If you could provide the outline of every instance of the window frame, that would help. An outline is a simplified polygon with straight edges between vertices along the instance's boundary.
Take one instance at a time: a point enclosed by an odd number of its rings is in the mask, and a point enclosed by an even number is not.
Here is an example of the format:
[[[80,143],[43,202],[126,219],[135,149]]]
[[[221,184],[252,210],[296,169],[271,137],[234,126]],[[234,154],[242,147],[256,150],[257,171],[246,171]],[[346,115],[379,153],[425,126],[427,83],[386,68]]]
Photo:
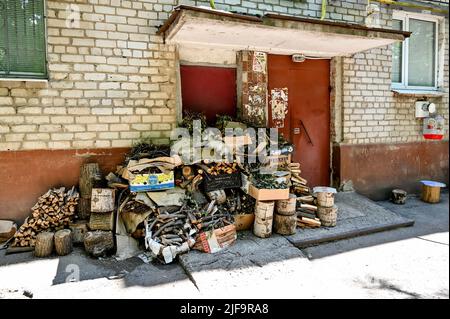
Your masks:
[[[393,20],[398,20],[402,21],[402,27],[403,31],[409,31],[409,19],[432,22],[435,24],[435,41],[434,45],[435,49],[434,64],[434,86],[416,86],[408,85],[409,59],[409,38],[402,42],[402,65],[401,74],[402,82],[391,82],[391,88],[394,89],[422,90],[437,91],[439,86],[438,83],[438,76],[440,67],[439,54],[439,41],[441,18],[427,14],[398,11],[394,11],[392,17]]]
[[[7,71],[10,73],[0,74],[0,81],[15,81],[19,80],[24,81],[30,80],[31,81],[48,81],[49,77],[48,60],[48,44],[47,15],[47,0],[41,0],[43,5],[43,19],[44,37],[43,42],[44,48],[44,66],[43,73],[33,73],[19,72],[15,71],[12,75],[10,70]]]

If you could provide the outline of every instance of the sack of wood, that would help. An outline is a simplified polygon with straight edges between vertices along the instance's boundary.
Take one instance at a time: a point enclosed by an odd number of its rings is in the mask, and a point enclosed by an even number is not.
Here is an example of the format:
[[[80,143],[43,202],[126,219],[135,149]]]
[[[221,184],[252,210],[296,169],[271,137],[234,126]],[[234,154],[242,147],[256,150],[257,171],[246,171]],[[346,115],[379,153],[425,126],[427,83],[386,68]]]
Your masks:
[[[205,232],[201,232],[197,235],[195,246],[192,248],[208,253],[214,253],[219,251],[234,244],[237,239],[236,225],[232,224],[233,225],[228,225],[222,228],[217,229]]]

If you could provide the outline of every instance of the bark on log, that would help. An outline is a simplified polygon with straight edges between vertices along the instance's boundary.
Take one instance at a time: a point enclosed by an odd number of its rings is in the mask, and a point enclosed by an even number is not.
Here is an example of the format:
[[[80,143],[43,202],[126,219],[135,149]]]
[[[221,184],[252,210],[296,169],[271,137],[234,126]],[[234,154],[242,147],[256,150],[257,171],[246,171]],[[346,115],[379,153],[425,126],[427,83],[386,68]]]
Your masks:
[[[297,216],[295,214],[293,215],[286,215],[274,214],[274,231],[279,234],[284,235],[291,235],[296,233],[297,220]]]
[[[109,231],[113,230],[114,222],[114,212],[110,212],[106,213],[91,213],[89,224],[89,228],[92,230],[100,230]]]
[[[81,219],[89,219],[91,212],[91,198],[89,197],[87,198],[80,198],[79,201],[77,208],[78,208],[78,217]]]
[[[398,204],[405,204],[407,196],[407,192],[403,190],[399,189],[394,189],[393,191],[392,189],[391,199],[393,203]]]
[[[98,257],[106,255],[111,252],[114,248],[114,240],[112,232],[106,231],[91,231],[87,232],[84,240],[84,245],[86,252],[95,257]]]
[[[63,229],[56,232],[54,236],[55,248],[56,251],[58,255],[63,256],[68,254],[73,251],[72,250],[72,243],[71,230],[67,229]]]
[[[34,253],[36,257],[47,257],[51,255],[53,250],[54,244],[54,233],[52,232],[43,232],[39,234],[38,233],[36,240],[35,248],[35,252]]]
[[[92,189],[97,182],[101,179],[101,174],[98,163],[88,163],[81,166],[79,182],[79,188],[81,197],[86,198],[91,196]]]
[[[85,220],[80,220],[70,224],[69,227],[71,229],[72,233],[72,238],[73,244],[83,244],[85,235],[88,231],[88,222]]]

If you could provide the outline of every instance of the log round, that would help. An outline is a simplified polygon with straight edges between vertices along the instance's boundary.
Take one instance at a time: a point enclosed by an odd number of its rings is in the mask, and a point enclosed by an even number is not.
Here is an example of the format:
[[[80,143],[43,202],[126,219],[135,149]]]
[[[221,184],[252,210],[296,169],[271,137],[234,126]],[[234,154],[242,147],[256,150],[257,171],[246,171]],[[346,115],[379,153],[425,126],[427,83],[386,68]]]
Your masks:
[[[407,192],[403,190],[399,189],[393,189],[391,195],[391,199],[393,203],[402,205],[405,204],[407,196]]]
[[[109,231],[113,230],[114,226],[114,212],[109,212],[107,213],[91,213],[91,214],[89,222],[89,228],[92,230],[100,230]]]
[[[47,257],[51,255],[53,250],[54,244],[54,233],[52,232],[42,232],[37,235],[34,253],[36,257]]]
[[[114,249],[114,240],[112,232],[108,231],[91,231],[86,233],[84,240],[84,245],[86,252],[95,257],[98,257],[106,255]]]
[[[332,227],[336,226],[337,220],[337,206],[329,207],[324,207],[318,206],[317,214],[321,222],[322,226],[328,227]]]
[[[424,202],[431,203],[438,203],[440,200],[440,187],[438,186],[434,186],[422,185],[422,189],[421,198]]]
[[[84,237],[88,230],[88,222],[85,220],[80,220],[70,224],[69,227],[71,229],[72,233],[72,238],[73,244],[83,244],[84,240]]]
[[[296,233],[297,220],[297,216],[296,214],[292,215],[285,215],[277,214],[278,213],[274,214],[274,231],[279,234],[284,235],[292,235]]]
[[[71,230],[67,229],[63,229],[56,232],[54,238],[55,245],[55,249],[58,255],[63,256],[68,254],[72,252],[72,241]]]

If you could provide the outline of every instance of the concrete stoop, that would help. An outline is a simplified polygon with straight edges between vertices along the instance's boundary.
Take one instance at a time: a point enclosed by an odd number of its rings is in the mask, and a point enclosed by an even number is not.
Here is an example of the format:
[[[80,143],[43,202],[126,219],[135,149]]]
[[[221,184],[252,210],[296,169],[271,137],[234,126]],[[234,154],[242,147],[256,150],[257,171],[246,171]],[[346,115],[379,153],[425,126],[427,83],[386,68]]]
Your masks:
[[[286,236],[287,240],[297,247],[302,248],[336,240],[340,240],[387,230],[414,225],[414,220],[403,217],[379,205],[366,197],[354,192],[341,192],[336,194],[335,203],[338,207],[337,225],[334,227],[324,227],[313,229],[302,229],[298,228],[296,234],[291,236]]]

